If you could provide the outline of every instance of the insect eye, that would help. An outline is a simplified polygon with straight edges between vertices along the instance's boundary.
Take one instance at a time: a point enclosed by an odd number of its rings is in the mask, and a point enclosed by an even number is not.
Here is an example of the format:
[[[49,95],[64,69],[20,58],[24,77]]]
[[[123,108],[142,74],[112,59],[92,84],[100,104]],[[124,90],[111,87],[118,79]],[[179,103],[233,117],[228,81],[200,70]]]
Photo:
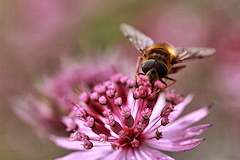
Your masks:
[[[167,67],[163,62],[153,59],[149,59],[145,61],[142,65],[142,71],[146,74],[150,69],[155,68],[157,71],[159,78],[163,78],[167,75],[167,71],[168,71]]]
[[[146,74],[149,70],[153,68],[156,60],[152,59],[150,59],[146,60],[144,63],[143,61],[142,67],[142,71]]]
[[[162,62],[158,61],[156,61],[154,65],[154,67],[157,71],[159,78],[164,78],[167,74],[168,69],[166,65]]]

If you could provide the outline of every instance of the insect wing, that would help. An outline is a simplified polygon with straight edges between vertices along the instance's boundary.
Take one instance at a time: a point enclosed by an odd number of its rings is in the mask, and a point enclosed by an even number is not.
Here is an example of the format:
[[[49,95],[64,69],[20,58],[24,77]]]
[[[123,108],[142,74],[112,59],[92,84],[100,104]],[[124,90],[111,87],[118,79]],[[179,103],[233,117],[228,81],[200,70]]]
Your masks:
[[[124,35],[124,36],[128,38],[131,43],[140,51],[143,56],[147,53],[146,52],[147,48],[153,45],[154,43],[152,39],[136,29],[129,25],[124,23],[120,25],[120,29]]]
[[[194,48],[196,47],[183,48],[177,47],[179,48],[176,48],[177,55],[178,55],[174,63],[177,64],[175,63],[179,63],[181,62],[195,59],[199,59],[211,56],[212,55],[216,52],[216,50],[212,48]]]
[[[187,67],[184,65],[180,65],[182,66],[177,66],[172,68],[168,74],[171,74],[176,73],[185,68]]]

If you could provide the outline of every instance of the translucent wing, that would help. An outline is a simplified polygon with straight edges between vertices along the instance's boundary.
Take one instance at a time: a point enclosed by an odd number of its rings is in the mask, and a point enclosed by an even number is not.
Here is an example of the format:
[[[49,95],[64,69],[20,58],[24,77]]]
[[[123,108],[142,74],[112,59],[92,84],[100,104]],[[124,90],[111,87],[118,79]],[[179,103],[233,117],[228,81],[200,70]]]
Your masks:
[[[177,67],[174,66],[170,71],[168,74],[171,74],[176,73],[185,68],[187,67],[184,65],[180,65],[182,66],[175,66]]]
[[[140,51],[143,56],[147,53],[146,52],[147,48],[153,45],[154,43],[152,39],[147,36],[131,26],[127,24],[124,23],[120,25],[120,29],[124,35],[124,36],[128,38],[131,43]]]
[[[211,56],[212,55],[216,52],[216,50],[212,48],[198,48],[192,47],[186,48],[182,48],[178,47],[180,48],[176,48],[177,55],[178,55],[176,59],[174,60],[174,64],[179,63],[185,61],[196,59],[199,59]]]

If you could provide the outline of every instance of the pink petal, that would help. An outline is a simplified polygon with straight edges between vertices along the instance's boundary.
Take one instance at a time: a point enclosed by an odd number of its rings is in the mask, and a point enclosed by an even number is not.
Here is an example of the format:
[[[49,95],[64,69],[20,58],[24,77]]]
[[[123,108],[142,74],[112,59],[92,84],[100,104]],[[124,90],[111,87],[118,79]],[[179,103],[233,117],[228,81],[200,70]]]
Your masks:
[[[142,145],[139,149],[142,154],[146,157],[148,158],[145,158],[150,160],[154,159],[167,160],[174,160],[173,158],[163,153],[158,150],[156,150],[152,148],[147,147]]]
[[[133,105],[132,105],[134,102],[135,101],[133,97],[133,92],[131,91],[128,92],[127,102],[127,106],[132,110],[133,109]]]
[[[75,152],[61,158],[57,159],[58,160],[72,160],[85,159],[83,158],[90,159],[104,159],[108,160],[111,158],[116,157],[113,159],[121,158],[118,160],[121,160],[126,154],[127,153],[121,150],[123,149],[116,150],[118,151],[112,150],[110,145],[105,145],[101,143],[93,143],[96,147],[88,150],[83,149],[82,142],[78,141],[69,141],[69,138],[59,137],[55,136],[51,136],[50,139],[55,142],[56,145],[63,148],[71,150],[80,150],[83,152]],[[97,144],[99,146],[101,147],[97,147]]]
[[[63,157],[55,159],[58,160],[85,160],[83,159],[87,160],[90,160],[101,159],[107,155],[110,155],[112,150],[108,148],[105,148],[105,150],[98,148],[96,149],[92,149],[78,152],[74,152],[67,155]]]
[[[89,158],[89,154],[88,152],[86,156],[86,152],[74,152],[72,153],[71,153],[63,157],[55,159],[56,160],[82,160],[84,158]],[[97,158],[96,156],[95,158]]]
[[[165,105],[166,99],[166,94],[162,93],[159,95],[159,96],[157,101],[153,109],[152,114],[150,118],[150,123],[152,123],[155,119],[159,117],[162,110]]]
[[[82,145],[80,144],[84,144],[82,142],[78,141],[71,141],[70,142],[69,137],[63,137],[53,136],[54,135],[50,136],[50,139],[58,146],[66,149],[73,150],[84,150]]]
[[[156,121],[160,116],[162,110],[165,104],[166,100],[166,96],[163,92],[158,98],[158,99],[153,109],[152,114],[150,117],[150,121],[148,125],[145,129],[143,133],[145,133],[154,125]],[[154,126],[159,126],[161,124],[161,120],[160,122],[156,122],[158,123]]]
[[[215,103],[212,103],[208,105],[186,115],[180,118],[174,122],[168,125],[162,130],[164,135],[170,134],[177,131],[185,128],[197,122],[206,116],[210,111],[210,110],[214,104]]]
[[[79,129],[77,129],[81,132],[82,132],[90,137],[95,136],[97,136],[97,134],[96,134],[92,131],[90,127],[86,127],[84,124],[85,122],[77,118],[74,119],[74,120],[77,125],[78,125]]]
[[[50,139],[58,146],[69,150],[81,150],[85,151],[85,150],[82,145],[84,143],[81,141],[71,141],[70,142],[69,137],[60,137],[52,135],[51,137],[50,135]],[[104,149],[106,148],[110,149],[111,147],[111,145],[107,143],[104,144],[99,142],[100,141],[95,142],[97,141],[92,141],[93,145],[98,148],[102,148]],[[91,150],[93,150],[92,148]]]
[[[177,152],[181,152],[193,149],[194,148],[200,144],[203,140],[206,140],[203,138],[201,139],[191,139],[177,142],[161,143],[157,141],[147,141],[146,144],[147,145],[153,148],[166,151]]]
[[[56,160],[80,160],[81,158],[80,159],[82,152],[74,152],[72,153],[71,153],[63,157],[55,159]]]
[[[141,159],[148,160],[152,160],[152,158],[148,155],[145,154],[141,149],[141,147],[137,148],[135,148],[134,151],[135,156],[137,160],[143,160]]]
[[[201,134],[205,131],[210,127],[213,125],[211,124],[203,124],[201,125],[195,126],[182,130],[183,131],[174,132],[171,134],[163,135],[164,138],[160,139],[159,142],[164,143],[168,143],[170,141],[174,142],[182,140],[193,137],[194,136],[200,135]]]
[[[132,96],[131,99],[133,99],[131,104],[130,102],[129,105],[128,105],[131,110],[131,113],[134,119],[135,119],[137,114],[138,108],[137,106],[139,106],[138,101],[134,100]],[[131,92],[129,92],[129,97],[130,95],[133,96],[133,93]]]
[[[184,101],[177,105],[176,105],[174,109],[177,111],[172,112],[169,117],[170,122],[174,121],[178,116],[179,118],[179,116],[183,111],[187,105],[191,102],[193,98],[193,94],[189,94],[184,100]]]
[[[100,158],[98,159],[105,160],[124,160],[126,157],[126,149],[119,148],[121,149],[114,151],[116,150],[109,149],[109,151],[110,151],[108,155],[103,156]]]
[[[105,160],[120,160],[125,159],[123,158],[127,155],[126,154],[125,150],[121,149],[117,150],[113,150],[109,148],[107,152],[107,154],[105,154],[98,158],[98,159]]]
[[[164,95],[163,97],[160,96],[155,106],[151,117],[150,118],[150,122],[148,126],[146,128],[144,132],[148,131],[149,128],[151,128],[155,121],[152,121],[155,119],[160,116],[160,114],[164,106],[165,105],[165,95],[163,94],[161,95]],[[187,96],[184,100],[184,101],[179,104],[175,107],[176,111],[172,112],[169,117],[170,121],[171,122],[175,120],[182,112],[185,108],[191,101],[193,99],[193,95],[191,94]],[[160,121],[154,126],[158,126],[161,125],[161,121]],[[162,126],[161,129],[164,130],[164,128],[167,128],[168,124],[166,127]],[[156,108],[162,109],[161,110],[157,110]],[[163,107],[161,107],[162,105]]]
[[[136,159],[135,155],[133,151],[133,148],[128,148],[126,154],[125,158],[126,156],[128,160],[129,158],[131,160],[132,158],[132,160]]]

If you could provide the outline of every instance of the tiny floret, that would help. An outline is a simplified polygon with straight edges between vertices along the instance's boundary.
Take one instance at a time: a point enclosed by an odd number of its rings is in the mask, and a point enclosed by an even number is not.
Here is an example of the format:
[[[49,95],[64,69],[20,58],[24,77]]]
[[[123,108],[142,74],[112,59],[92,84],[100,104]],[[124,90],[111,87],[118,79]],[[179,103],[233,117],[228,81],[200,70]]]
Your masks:
[[[107,118],[106,119],[106,124],[111,125],[109,126],[114,126],[115,125],[115,121],[113,115],[111,115]]]
[[[81,133],[78,131],[74,131],[74,132],[70,134],[70,141],[77,141],[81,140]]]
[[[99,95],[97,92],[93,92],[90,96],[91,99],[95,101],[98,101]]]
[[[121,139],[125,139],[126,138],[128,134],[125,130],[121,130],[118,134]]]
[[[108,137],[104,134],[99,134],[99,140],[104,144],[107,140],[108,142]]]
[[[99,84],[95,86],[94,86],[93,90],[98,93],[100,94],[104,94],[106,92],[107,88],[105,85]]]
[[[85,140],[83,146],[85,149],[91,149],[93,147],[93,143],[91,141],[87,140]]]
[[[107,100],[105,96],[101,96],[99,99],[100,104],[105,105],[107,104]]]
[[[112,116],[112,114],[111,110],[106,108],[103,112],[103,115],[106,117]]]
[[[152,113],[152,111],[148,108],[147,108],[143,110],[141,114],[144,119],[149,119]]]
[[[155,133],[155,138],[158,140],[164,137],[162,137],[162,132],[159,132],[157,129]]]
[[[120,148],[120,144],[118,142],[115,142],[111,143],[111,148],[114,150],[118,150]]]
[[[124,118],[128,118],[131,114],[131,110],[127,107],[121,107],[122,114]]]
[[[138,140],[134,139],[131,143],[132,147],[137,148],[135,147],[139,147],[140,142]]]
[[[134,87],[136,83],[135,80],[129,79],[128,78],[127,83],[128,88],[133,88]]]
[[[133,92],[133,97],[135,100],[139,98],[140,96],[140,92],[136,90]]]
[[[110,98],[114,98],[116,93],[117,92],[113,89],[109,89],[106,91],[106,95]]]
[[[89,116],[86,118],[86,120],[84,124],[86,127],[91,127],[89,128],[93,127],[94,123],[94,118]]]
[[[88,102],[89,98],[89,95],[85,92],[84,92],[79,96],[79,100],[83,101],[84,102]]]
[[[139,132],[143,132],[144,128],[145,128],[145,124],[142,123],[142,122],[138,122],[140,123],[136,124],[136,131]]]
[[[123,98],[119,97],[114,100],[114,104],[119,107],[122,105],[122,99]]]

